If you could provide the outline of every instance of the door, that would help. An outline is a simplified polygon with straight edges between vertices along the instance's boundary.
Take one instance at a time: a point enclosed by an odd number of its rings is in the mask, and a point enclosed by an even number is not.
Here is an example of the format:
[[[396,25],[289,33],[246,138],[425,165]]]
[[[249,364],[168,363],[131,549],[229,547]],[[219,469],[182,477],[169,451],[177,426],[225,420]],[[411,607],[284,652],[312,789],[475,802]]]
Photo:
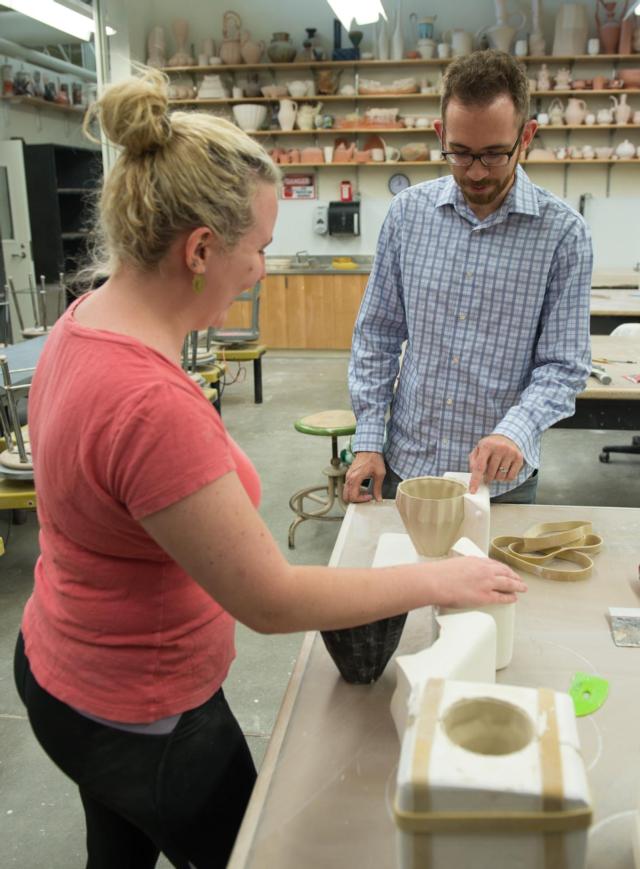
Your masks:
[[[34,282],[35,276],[31,250],[31,236],[22,142],[18,140],[0,140],[0,233],[5,274],[7,278],[11,277],[19,295],[20,308],[25,326],[31,326],[34,322],[27,293],[30,279]],[[14,338],[19,341],[20,330],[18,318],[12,301],[12,321]]]

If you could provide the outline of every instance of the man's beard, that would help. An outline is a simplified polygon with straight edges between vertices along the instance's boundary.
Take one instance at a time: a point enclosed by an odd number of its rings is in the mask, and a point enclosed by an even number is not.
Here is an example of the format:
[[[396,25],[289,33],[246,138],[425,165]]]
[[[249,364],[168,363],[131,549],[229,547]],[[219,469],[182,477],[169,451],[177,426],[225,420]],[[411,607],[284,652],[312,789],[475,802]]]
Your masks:
[[[486,190],[480,191],[468,189],[464,179],[458,182],[464,194],[465,198],[469,203],[477,205],[488,205],[495,201],[513,181],[515,175],[517,162],[513,170],[510,174],[500,181],[494,181],[482,182]]]

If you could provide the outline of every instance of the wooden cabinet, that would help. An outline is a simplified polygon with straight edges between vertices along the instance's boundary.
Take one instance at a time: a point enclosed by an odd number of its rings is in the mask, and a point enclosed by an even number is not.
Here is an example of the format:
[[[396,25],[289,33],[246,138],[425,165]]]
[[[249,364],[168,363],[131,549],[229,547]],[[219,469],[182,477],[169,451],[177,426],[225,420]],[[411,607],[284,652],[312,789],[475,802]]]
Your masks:
[[[353,327],[368,278],[367,274],[271,274],[263,283],[260,308],[260,341],[272,349],[350,349]],[[231,307],[225,326],[248,326],[250,317],[250,305],[238,301]]]

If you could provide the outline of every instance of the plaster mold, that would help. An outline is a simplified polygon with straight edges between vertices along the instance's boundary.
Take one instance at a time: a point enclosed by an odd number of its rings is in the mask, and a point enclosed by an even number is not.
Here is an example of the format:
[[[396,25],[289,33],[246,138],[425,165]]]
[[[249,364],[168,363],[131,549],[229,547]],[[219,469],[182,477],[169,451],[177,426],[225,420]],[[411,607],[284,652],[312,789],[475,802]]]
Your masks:
[[[581,756],[572,701],[570,696],[546,689],[429,679],[416,701],[415,715],[410,719],[403,738],[397,777],[394,811],[397,830],[398,865],[403,869],[447,869],[466,866],[482,869],[499,867],[584,869],[591,812],[590,798],[584,762]]]

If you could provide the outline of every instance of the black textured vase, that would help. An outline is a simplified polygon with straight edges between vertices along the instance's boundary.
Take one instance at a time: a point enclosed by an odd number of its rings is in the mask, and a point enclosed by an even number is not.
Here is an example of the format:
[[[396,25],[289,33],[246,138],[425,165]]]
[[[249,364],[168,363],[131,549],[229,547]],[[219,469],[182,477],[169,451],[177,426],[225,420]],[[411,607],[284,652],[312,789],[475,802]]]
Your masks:
[[[352,628],[326,631],[320,632],[327,650],[345,681],[355,684],[368,684],[377,680],[381,675],[399,643],[407,616],[403,614]]]

